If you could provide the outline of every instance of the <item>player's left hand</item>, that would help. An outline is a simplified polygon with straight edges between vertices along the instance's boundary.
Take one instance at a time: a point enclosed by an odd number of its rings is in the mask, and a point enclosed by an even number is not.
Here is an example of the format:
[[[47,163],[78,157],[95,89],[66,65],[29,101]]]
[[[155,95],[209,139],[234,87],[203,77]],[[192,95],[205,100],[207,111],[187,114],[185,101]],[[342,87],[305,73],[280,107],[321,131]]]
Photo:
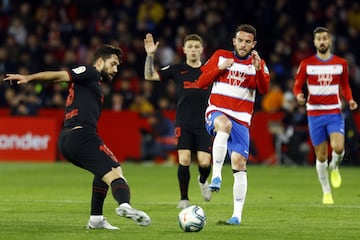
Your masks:
[[[354,110],[357,109],[358,105],[353,99],[349,101],[349,108],[350,110]]]
[[[252,63],[255,68],[257,71],[261,69],[261,59],[257,51],[256,50],[252,50],[251,53],[252,59]]]

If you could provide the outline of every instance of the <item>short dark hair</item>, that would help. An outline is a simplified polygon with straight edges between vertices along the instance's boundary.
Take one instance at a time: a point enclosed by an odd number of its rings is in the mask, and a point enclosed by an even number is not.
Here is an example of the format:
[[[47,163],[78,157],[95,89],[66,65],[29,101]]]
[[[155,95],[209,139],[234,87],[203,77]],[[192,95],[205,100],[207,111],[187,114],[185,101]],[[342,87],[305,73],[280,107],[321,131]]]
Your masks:
[[[118,47],[116,47],[112,45],[108,44],[104,44],[104,45],[97,49],[94,55],[94,63],[97,59],[101,58],[106,59],[112,57],[110,56],[115,55],[119,58],[120,64],[122,61],[122,50]]]
[[[184,40],[184,45],[187,41],[191,41],[191,40],[195,41],[199,41],[201,44],[202,46],[204,43],[202,37],[197,34],[190,34],[186,36]]]
[[[324,32],[329,33],[329,30],[325,27],[316,27],[313,32],[314,38],[316,34],[319,33],[323,33]]]
[[[251,26],[253,25],[246,24],[242,24],[240,25],[236,28],[235,35],[240,31],[243,31],[248,33],[253,34],[254,38],[255,41],[256,37],[256,31],[255,27]]]

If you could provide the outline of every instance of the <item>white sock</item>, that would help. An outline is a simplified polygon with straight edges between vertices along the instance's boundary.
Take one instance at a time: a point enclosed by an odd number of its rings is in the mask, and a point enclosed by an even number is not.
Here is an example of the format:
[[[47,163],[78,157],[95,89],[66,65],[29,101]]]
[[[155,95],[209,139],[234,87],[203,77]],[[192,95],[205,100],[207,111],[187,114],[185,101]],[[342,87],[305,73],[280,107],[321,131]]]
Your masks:
[[[213,159],[213,164],[212,171],[213,169],[212,175],[212,179],[216,177],[220,177],[220,179],[222,179],[221,172],[225,158],[227,151],[227,143],[229,136],[229,134],[225,132],[219,131],[216,135],[214,139],[212,151]]]
[[[130,204],[128,203],[124,203],[120,204],[121,207],[132,208]]]
[[[316,168],[318,176],[323,192],[324,193],[329,193],[331,192],[329,183],[328,174],[328,165],[327,161],[323,162],[321,162],[318,160],[316,160]]]
[[[104,218],[103,215],[91,215],[90,218],[91,221],[94,222],[99,222],[103,221]]]
[[[331,165],[330,163],[331,169],[332,169],[338,168],[339,165],[343,159],[345,152],[344,150],[341,154],[337,154],[335,151],[332,151],[332,156]]]
[[[234,204],[233,213],[232,217],[238,217],[240,222],[241,222],[242,212],[246,197],[247,189],[247,172],[241,171],[233,174],[234,178],[233,193],[233,198]]]

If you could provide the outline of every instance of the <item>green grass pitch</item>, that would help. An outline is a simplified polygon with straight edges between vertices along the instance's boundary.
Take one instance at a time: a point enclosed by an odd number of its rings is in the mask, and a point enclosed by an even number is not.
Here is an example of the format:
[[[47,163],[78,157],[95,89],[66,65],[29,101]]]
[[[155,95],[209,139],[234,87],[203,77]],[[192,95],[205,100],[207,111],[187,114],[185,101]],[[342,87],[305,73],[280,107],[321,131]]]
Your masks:
[[[314,166],[298,167],[287,167],[283,166],[273,167],[249,165],[248,170],[248,192],[243,214],[242,224],[238,226],[216,226],[217,221],[228,219],[232,213],[232,185],[233,181],[230,167],[226,165],[223,170],[223,179],[222,188],[219,193],[213,193],[211,202],[205,202],[201,197],[197,182],[197,165],[191,165],[191,181],[189,193],[191,203],[199,205],[206,211],[207,223],[203,230],[196,233],[185,233],[179,228],[177,218],[179,211],[176,207],[179,197],[176,166],[150,165],[123,163],[122,167],[131,189],[131,202],[134,207],[146,211],[152,219],[152,224],[147,227],[140,227],[130,220],[118,217],[115,213],[116,204],[110,192],[105,202],[104,213],[110,223],[121,228],[117,231],[97,229],[88,231],[84,228],[89,216],[90,197],[92,176],[87,172],[68,163],[0,163],[0,240],[10,240],[25,239],[78,240],[107,239],[136,240],[140,239],[149,240],[188,240],[197,239],[201,240],[254,239],[290,239],[322,239],[326,240],[341,239],[360,239],[360,169],[356,167],[341,167],[343,183],[339,189],[333,189],[334,205],[325,206],[321,203],[322,195]]]

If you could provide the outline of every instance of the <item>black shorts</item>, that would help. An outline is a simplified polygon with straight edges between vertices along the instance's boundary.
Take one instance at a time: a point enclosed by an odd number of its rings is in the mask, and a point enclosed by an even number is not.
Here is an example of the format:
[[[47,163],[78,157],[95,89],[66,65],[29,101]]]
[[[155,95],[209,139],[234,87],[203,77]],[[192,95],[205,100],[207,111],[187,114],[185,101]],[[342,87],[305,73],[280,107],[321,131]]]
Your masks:
[[[175,131],[175,135],[177,139],[177,149],[188,149],[194,151],[202,151],[206,152],[211,153],[212,140],[212,136],[210,136],[207,132],[205,128],[195,128],[179,126],[176,126]]]
[[[58,147],[60,151],[66,159],[75,165],[87,170],[91,172],[95,175],[101,178],[107,173],[113,169],[111,168],[116,168],[120,166],[116,158],[107,146],[103,142],[94,129],[80,128],[79,129],[67,130],[63,130],[60,134],[58,141]]]

